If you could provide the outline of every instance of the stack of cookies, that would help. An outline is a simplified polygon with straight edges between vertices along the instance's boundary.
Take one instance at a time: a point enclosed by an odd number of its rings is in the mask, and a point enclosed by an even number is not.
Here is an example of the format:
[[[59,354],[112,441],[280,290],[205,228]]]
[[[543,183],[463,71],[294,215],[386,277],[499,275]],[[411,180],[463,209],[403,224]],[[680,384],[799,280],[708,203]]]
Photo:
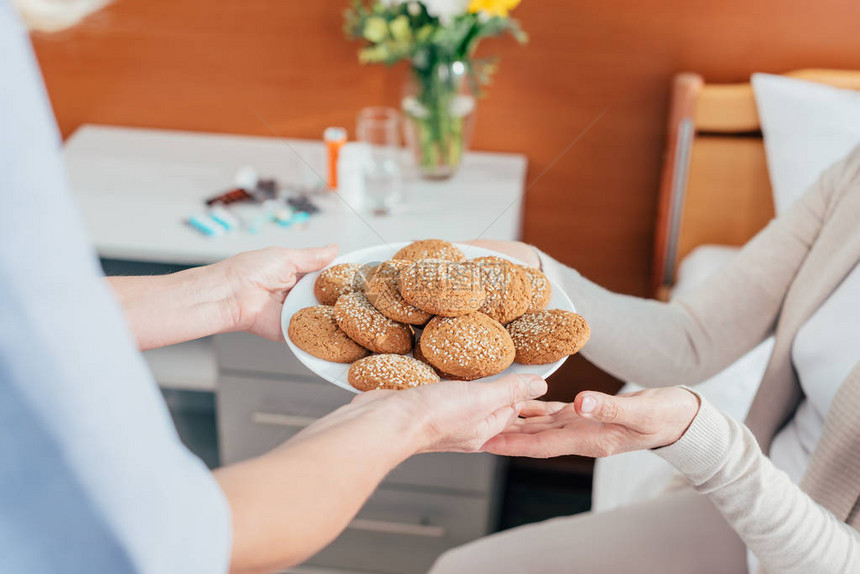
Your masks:
[[[460,248],[443,240],[425,240],[412,243],[397,252],[390,261],[365,265],[346,263],[326,268],[317,278],[313,290],[321,305],[298,310],[291,319],[287,333],[295,345],[312,355],[333,362],[350,363],[348,382],[358,390],[389,389],[399,390],[448,379],[471,380],[498,374],[515,362],[534,365],[552,363],[579,351],[591,335],[588,325],[582,316],[563,310],[545,310],[551,298],[551,284],[540,270],[520,266],[502,258],[490,256],[467,260]]]

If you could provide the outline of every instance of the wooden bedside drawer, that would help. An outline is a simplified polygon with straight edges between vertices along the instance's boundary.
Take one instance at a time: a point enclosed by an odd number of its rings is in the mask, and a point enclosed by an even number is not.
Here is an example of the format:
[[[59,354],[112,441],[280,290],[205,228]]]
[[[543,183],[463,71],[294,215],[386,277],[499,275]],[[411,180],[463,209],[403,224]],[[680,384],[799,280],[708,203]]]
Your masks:
[[[239,332],[214,335],[215,350],[219,371],[236,371],[266,373],[282,376],[290,376],[319,381],[319,377],[302,364],[289,349],[285,342],[270,341],[248,333]]]
[[[223,375],[219,378],[217,401],[220,449],[222,463],[227,464],[259,455],[282,443],[319,418],[351,400],[355,395],[324,382],[306,382],[299,380],[278,380],[249,376]],[[412,457],[391,472],[385,480],[386,483],[426,487],[487,494],[493,487],[498,469],[498,457],[486,454],[429,453]]]
[[[487,518],[490,513],[490,498],[482,497],[402,491],[383,487],[370,498],[356,518],[334,542],[309,560],[307,564],[355,570],[397,574],[425,573],[438,556],[446,550],[487,534],[488,530]]]
[[[350,402],[355,395],[318,379],[314,382],[297,379],[268,379],[247,375],[229,375],[221,373],[218,380],[217,405],[219,442],[222,463],[227,464],[259,455],[282,443],[319,418]]]

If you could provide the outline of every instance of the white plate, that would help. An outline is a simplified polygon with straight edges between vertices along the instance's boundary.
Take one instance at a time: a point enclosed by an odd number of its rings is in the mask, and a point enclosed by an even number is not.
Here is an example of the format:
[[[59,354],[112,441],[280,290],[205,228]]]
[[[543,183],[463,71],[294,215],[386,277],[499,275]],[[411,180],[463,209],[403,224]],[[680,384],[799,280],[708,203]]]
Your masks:
[[[315,272],[304,276],[288,294],[282,309],[281,326],[287,345],[303,364],[322,378],[342,388],[355,393],[360,392],[348,383],[347,374],[350,365],[346,363],[337,363],[318,358],[298,348],[288,337],[288,327],[291,316],[300,309],[320,304],[313,292],[314,283],[320,272]],[[342,255],[335,260],[331,265],[343,263],[374,263],[388,260],[400,249],[410,243],[404,242],[366,248]],[[551,364],[539,365],[523,365],[514,363],[500,374],[478,380],[489,381],[511,373],[534,374],[546,378],[557,370],[565,362],[566,358]],[[569,298],[557,284],[552,283],[552,294],[548,309],[561,309],[575,312],[575,307]],[[518,260],[501,253],[469,245],[457,244],[469,258],[494,255],[521,264]]]

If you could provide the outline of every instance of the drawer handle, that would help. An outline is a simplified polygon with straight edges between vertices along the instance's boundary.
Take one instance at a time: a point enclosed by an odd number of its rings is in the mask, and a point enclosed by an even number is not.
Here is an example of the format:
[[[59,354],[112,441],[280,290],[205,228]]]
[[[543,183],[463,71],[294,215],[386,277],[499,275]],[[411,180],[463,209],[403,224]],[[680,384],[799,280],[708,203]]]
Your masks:
[[[304,428],[315,422],[318,419],[308,417],[262,412],[253,412],[251,415],[251,422],[258,424],[264,424],[271,425],[294,428]]]
[[[380,533],[397,534],[433,538],[444,538],[447,533],[445,527],[384,521],[356,518],[346,527],[350,529]]]

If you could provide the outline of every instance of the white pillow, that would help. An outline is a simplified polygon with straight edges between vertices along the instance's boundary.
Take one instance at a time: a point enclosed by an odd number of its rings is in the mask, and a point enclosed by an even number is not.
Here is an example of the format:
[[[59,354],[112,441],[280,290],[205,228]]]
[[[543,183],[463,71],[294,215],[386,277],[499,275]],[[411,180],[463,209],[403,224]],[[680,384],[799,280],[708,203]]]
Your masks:
[[[781,214],[812,185],[826,168],[843,158],[860,142],[860,91],[841,89],[816,83],[771,74],[753,74],[752,83],[760,118],[776,212]]]

